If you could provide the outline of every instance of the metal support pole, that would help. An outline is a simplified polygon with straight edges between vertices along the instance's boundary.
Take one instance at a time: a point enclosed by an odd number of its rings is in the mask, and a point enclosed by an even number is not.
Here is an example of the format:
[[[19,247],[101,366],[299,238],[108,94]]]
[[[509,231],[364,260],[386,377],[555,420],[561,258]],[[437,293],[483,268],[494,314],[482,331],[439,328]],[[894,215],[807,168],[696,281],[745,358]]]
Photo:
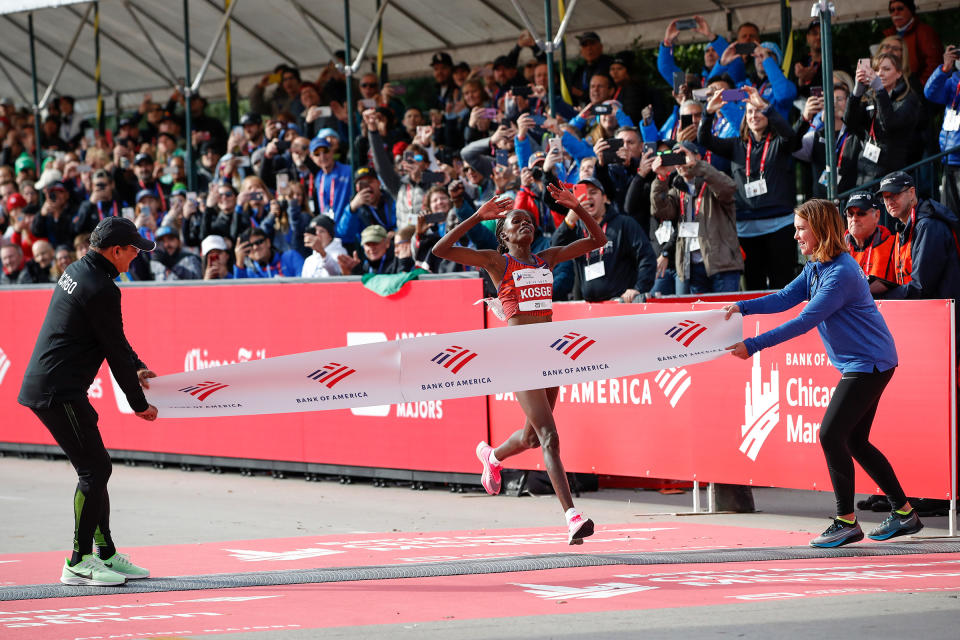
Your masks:
[[[192,118],[190,104],[193,91],[191,87],[190,39],[189,24],[189,0],[183,0],[184,42],[185,71],[183,87],[183,92],[185,107],[185,126],[186,150],[185,165],[188,191],[195,191],[196,177],[196,171],[193,160],[192,141]]]
[[[819,11],[821,30],[821,56],[822,82],[824,102],[823,120],[826,151],[827,186],[827,198],[831,200],[835,199],[837,186],[837,162],[835,144],[834,115],[833,88],[833,57],[832,50],[831,7],[826,0],[820,0],[818,7]]]
[[[701,509],[701,504],[699,491],[700,487],[698,480],[694,479],[693,482],[693,513],[699,513]]]
[[[780,43],[781,51],[785,57],[788,50],[788,38],[790,38],[792,27],[792,11],[790,7],[790,0],[780,0]],[[784,63],[781,59],[781,65]]]
[[[378,10],[376,15],[367,32],[361,46],[356,58],[350,66],[353,74],[357,73],[364,58],[378,24],[385,10],[390,5],[390,0],[383,0],[383,3]],[[349,16],[345,13],[345,22],[349,26]],[[345,50],[348,60],[350,50],[348,46]],[[345,40],[349,42],[349,36],[345,34]]]
[[[377,19],[377,32],[378,46],[375,72],[378,78],[378,84],[382,87],[385,82],[383,71],[383,40],[382,19]],[[376,0],[375,4],[378,11],[381,5],[381,0]]]
[[[354,125],[355,109],[353,98],[352,77],[355,70],[354,65],[344,64],[344,71],[346,78],[346,104],[348,135],[348,150],[347,163],[350,168],[350,189],[349,193],[353,193],[354,147],[355,129]],[[344,0],[344,49],[346,57],[348,63],[351,49],[350,38],[351,37],[349,0]],[[365,51],[365,45],[358,54],[355,65],[359,66]],[[383,10],[390,0],[386,0],[378,13],[378,19]],[[372,36],[372,27],[370,33]]]
[[[33,101],[32,108],[34,120],[34,132],[35,136],[34,145],[35,172],[39,178],[41,168],[40,145],[40,115],[37,80],[35,47],[33,21],[33,13],[28,13],[28,24],[29,44],[31,64],[31,73],[33,96]]]
[[[708,502],[707,513],[716,513],[715,490],[714,483],[710,482],[712,483],[708,483],[707,490]]]
[[[228,107],[228,116],[231,129],[237,125],[239,117],[238,110],[238,104],[235,81],[232,74],[232,48],[230,24],[228,20],[225,30],[225,66],[226,72],[225,76]],[[225,0],[225,10],[230,8],[231,0]]]
[[[101,62],[100,39],[100,12],[99,1],[94,3],[94,25],[95,65],[96,116],[96,126],[98,133],[102,136],[105,132],[104,108],[101,81]]]
[[[239,1],[240,0],[232,0],[232,2],[228,2],[228,6],[222,17],[214,38],[209,47],[197,75],[190,86],[192,93],[196,93],[210,64],[214,53],[224,32],[232,14]]]
[[[85,25],[90,13],[94,5],[88,5],[87,9],[70,42],[67,49],[64,53],[60,64],[51,81],[48,85],[43,96],[38,104],[38,109],[43,109],[47,104],[64,69],[68,63],[73,50],[79,36]],[[31,34],[31,41],[33,37]]]
[[[555,92],[553,49],[553,41],[547,41],[546,52],[546,59],[548,70],[548,94],[549,116],[555,117]],[[552,31],[551,0],[544,0],[545,26],[545,34],[548,39]],[[563,23],[567,21],[566,15]]]
[[[577,0],[572,0],[569,6],[565,9],[563,18],[556,34],[552,41],[554,49],[560,47],[574,9],[577,3]],[[553,32],[548,29],[547,35]]]

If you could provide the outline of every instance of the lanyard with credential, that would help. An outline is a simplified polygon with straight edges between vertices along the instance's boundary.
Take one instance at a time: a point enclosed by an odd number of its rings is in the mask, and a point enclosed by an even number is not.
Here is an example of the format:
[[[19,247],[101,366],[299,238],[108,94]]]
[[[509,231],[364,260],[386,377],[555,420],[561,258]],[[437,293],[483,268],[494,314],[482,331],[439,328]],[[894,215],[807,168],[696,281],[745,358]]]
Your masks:
[[[157,195],[160,200],[162,210],[166,212],[167,208],[163,192],[158,183],[154,184]],[[138,180],[141,190],[148,190],[146,186],[142,180]]]
[[[953,110],[957,110],[958,100],[960,97],[960,78],[958,81],[954,96],[951,102],[951,107]]]
[[[598,250],[599,254],[600,261],[602,261],[604,255],[606,244]],[[607,223],[603,223],[602,230],[606,237]],[[588,257],[588,264],[589,262],[589,255]]]
[[[99,220],[103,221],[104,217],[102,206],[102,202],[98,200],[97,204]],[[115,199],[112,204],[112,208],[113,212],[112,214],[115,218],[117,215],[117,205]]]
[[[708,183],[704,182],[700,189],[694,205],[694,219],[697,219],[702,206],[703,198]],[[686,213],[686,204],[685,199],[688,194],[680,192],[681,200],[681,208],[684,214]]]
[[[752,178],[751,168],[752,144],[752,136],[748,136],[746,160],[746,175],[748,181]],[[771,134],[769,132],[766,137],[762,153],[760,168],[760,177],[762,178],[764,174],[766,160],[771,138]]]
[[[835,148],[836,152],[835,158],[836,160],[837,172],[839,175],[842,162],[843,156],[846,145],[850,137],[849,133],[844,129],[842,134],[838,140]]]
[[[904,284],[904,275],[903,271],[905,266],[901,253],[900,233],[896,233],[896,238],[895,249],[897,262],[896,279],[898,284]],[[911,209],[910,217],[911,223],[910,228],[905,243],[908,247],[910,245],[916,224],[916,207]]]
[[[319,188],[318,199],[322,209],[325,197],[325,190],[324,179],[326,175],[330,175],[331,179],[330,183],[331,191],[328,210],[333,211],[334,209],[335,191],[336,177],[333,173],[325,174],[321,172],[320,176],[321,176]]]

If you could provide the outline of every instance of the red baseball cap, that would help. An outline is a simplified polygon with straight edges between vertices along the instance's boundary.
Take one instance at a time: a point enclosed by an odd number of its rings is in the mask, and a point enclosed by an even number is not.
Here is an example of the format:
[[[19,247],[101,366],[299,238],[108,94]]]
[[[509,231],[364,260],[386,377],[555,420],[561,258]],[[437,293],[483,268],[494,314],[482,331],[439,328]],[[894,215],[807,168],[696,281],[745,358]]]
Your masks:
[[[16,209],[21,209],[27,206],[27,200],[19,193],[11,193],[6,200],[6,208],[8,212]]]

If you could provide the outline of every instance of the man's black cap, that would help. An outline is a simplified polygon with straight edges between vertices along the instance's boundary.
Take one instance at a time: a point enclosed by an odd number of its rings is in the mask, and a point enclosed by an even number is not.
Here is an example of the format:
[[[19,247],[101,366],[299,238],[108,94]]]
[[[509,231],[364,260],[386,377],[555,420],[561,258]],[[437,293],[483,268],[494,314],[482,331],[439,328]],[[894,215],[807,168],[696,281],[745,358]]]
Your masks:
[[[136,155],[134,159],[134,165],[138,165],[144,163],[152,163],[154,162],[153,158],[150,154],[145,152],[141,152]]]
[[[508,67],[512,66],[508,57],[506,56],[498,56],[493,63],[493,68],[495,69],[498,67]]]
[[[370,167],[365,166],[357,169],[354,175],[354,182],[358,182],[360,180],[365,178],[369,178],[378,179],[375,169]]]
[[[212,141],[205,141],[200,145],[199,152],[201,156],[207,153],[212,150],[219,153],[216,143]]]
[[[872,192],[861,191],[851,195],[845,206],[845,211],[852,208],[858,208],[862,210],[879,209],[881,208],[881,204],[876,196]]]
[[[589,31],[583,33],[576,36],[580,44],[584,44],[585,42],[594,41],[600,42],[601,40],[596,32]]]
[[[448,66],[453,67],[453,63],[452,58],[448,53],[444,52],[436,52],[432,57],[430,65],[431,66],[438,64],[443,64]]]
[[[262,124],[262,119],[260,114],[255,112],[248,112],[241,117],[240,121],[240,125],[243,126],[254,124]]]
[[[596,188],[605,193],[605,191],[602,185],[599,180],[593,177],[585,177],[578,180],[576,184],[589,184],[596,187]]]
[[[878,191],[879,195],[885,192],[890,193],[900,193],[908,189],[916,186],[914,180],[908,173],[901,171],[895,171],[888,174],[882,179]]]
[[[155,242],[148,240],[139,234],[135,224],[127,218],[119,216],[111,216],[101,220],[91,234],[90,239],[91,246],[97,248],[107,248],[115,246],[134,246],[143,251],[153,251],[156,247]]]
[[[315,228],[319,227],[324,229],[332,236],[334,236],[334,220],[330,217],[322,214],[314,217],[309,224],[309,228]]]

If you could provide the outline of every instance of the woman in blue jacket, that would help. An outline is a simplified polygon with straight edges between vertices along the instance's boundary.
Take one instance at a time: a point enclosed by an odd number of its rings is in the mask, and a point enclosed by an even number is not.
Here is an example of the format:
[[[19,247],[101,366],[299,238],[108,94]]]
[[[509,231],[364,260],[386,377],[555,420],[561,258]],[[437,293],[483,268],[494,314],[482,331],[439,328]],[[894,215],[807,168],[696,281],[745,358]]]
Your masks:
[[[842,217],[832,201],[813,199],[795,209],[795,238],[802,254],[809,259],[801,274],[778,293],[724,307],[728,318],[733,314],[767,314],[785,311],[804,301],[810,301],[797,317],[776,328],[728,347],[734,356],[745,360],[758,351],[789,340],[817,327],[830,360],[842,375],[824,415],[819,434],[836,498],[837,515],[832,524],[809,544],[815,547],[835,547],[861,540],[864,536],[854,513],[854,458],[885,493],[894,510],[884,522],[868,534],[871,539],[880,540],[917,533],[923,526],[908,500],[888,460],[869,440],[869,433],[882,392],[892,377],[898,362],[894,341],[871,296],[865,275],[845,247]]]

